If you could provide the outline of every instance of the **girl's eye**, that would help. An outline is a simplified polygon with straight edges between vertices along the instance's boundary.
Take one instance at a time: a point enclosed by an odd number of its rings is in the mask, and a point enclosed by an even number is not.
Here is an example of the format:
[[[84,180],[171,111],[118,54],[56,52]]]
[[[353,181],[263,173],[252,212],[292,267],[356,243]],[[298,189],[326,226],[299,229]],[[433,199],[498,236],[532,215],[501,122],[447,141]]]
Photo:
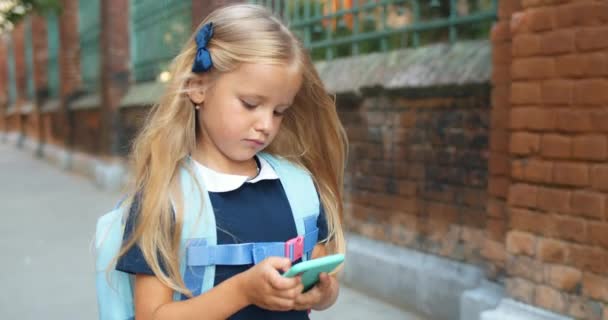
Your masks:
[[[280,117],[284,116],[285,112],[286,111],[282,111],[276,110],[274,112],[274,116],[279,117]]]
[[[248,103],[243,100],[241,100],[242,105],[246,108],[249,109],[253,109],[257,107],[258,106],[254,105]]]

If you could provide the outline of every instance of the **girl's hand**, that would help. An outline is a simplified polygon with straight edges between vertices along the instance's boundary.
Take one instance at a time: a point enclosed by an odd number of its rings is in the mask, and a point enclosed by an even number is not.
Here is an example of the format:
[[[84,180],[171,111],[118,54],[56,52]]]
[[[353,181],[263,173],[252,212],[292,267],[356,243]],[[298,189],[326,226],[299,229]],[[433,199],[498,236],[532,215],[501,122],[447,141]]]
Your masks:
[[[249,304],[253,304],[265,309],[276,311],[286,311],[294,309],[295,299],[301,292],[303,288],[300,277],[288,278],[282,276],[278,270],[286,271],[291,267],[291,263],[288,258],[274,257],[269,257],[245,272],[241,273],[243,290]]]
[[[315,286],[305,293],[301,293],[296,297],[294,309],[297,310],[309,310],[307,309],[324,310],[331,306],[336,300],[338,295],[339,287],[338,281],[334,276],[330,276],[326,273],[322,273],[319,275],[320,281]]]

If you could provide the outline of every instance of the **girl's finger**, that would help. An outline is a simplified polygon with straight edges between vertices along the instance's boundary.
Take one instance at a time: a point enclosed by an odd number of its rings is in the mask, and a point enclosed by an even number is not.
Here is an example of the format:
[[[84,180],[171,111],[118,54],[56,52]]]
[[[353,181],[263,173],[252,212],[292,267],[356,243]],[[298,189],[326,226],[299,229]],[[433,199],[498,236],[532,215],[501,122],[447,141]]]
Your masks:
[[[293,310],[295,305],[294,300],[292,299],[288,299],[276,297],[271,297],[268,301],[265,307],[267,309],[275,311],[286,311]]]
[[[299,294],[300,295],[303,289],[303,285],[301,283],[294,288],[282,291],[279,291],[279,292],[278,296],[283,298],[292,299],[292,300],[296,298]]]
[[[300,279],[299,277],[291,278],[284,277],[277,273],[269,275],[269,281],[268,281],[272,287],[276,290],[285,290],[292,289],[300,284]]]

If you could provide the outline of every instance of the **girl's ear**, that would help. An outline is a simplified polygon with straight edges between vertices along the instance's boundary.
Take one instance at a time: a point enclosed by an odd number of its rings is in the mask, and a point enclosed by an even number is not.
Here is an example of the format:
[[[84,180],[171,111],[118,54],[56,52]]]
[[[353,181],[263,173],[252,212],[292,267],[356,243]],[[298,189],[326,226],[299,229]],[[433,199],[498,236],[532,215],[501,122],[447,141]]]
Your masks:
[[[188,96],[192,102],[196,105],[202,105],[205,99],[206,88],[208,87],[208,79],[207,75],[203,74],[204,75],[196,75],[192,78],[187,81],[186,90]]]

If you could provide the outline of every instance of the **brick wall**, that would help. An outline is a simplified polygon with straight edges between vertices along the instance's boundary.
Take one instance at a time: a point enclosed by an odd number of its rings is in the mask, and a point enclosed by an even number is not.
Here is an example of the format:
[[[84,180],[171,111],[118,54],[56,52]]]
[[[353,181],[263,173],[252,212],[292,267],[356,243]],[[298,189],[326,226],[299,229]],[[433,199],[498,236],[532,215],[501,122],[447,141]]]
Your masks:
[[[407,94],[392,94],[376,93],[365,95],[361,102],[338,98],[340,114],[350,140],[349,160],[346,176],[346,215],[345,220],[348,229],[372,238],[463,261],[477,263],[481,261],[480,252],[486,220],[487,161],[489,108],[489,89],[484,86],[469,88],[427,90],[416,90]]]
[[[78,151],[92,155],[99,155],[100,145],[99,133],[101,130],[101,117],[99,109],[94,109],[92,110],[78,110],[70,111],[70,117],[73,117],[72,126],[72,149]]]
[[[511,181],[508,192],[508,206],[510,221],[506,238],[507,257],[506,264],[508,293],[516,299],[580,319],[608,319],[608,206],[606,199],[608,188],[608,54],[608,1],[538,1],[524,0],[511,16],[506,13],[501,18],[500,30],[511,37],[511,69],[510,110],[508,143]],[[501,65],[501,61],[494,60],[495,65]]]
[[[8,60],[7,48],[6,43],[2,36],[0,36],[0,132],[6,132],[6,126],[5,113],[8,106],[8,85],[9,87],[8,78]]]
[[[487,276],[492,279],[501,280],[504,274],[506,256],[505,247],[505,233],[507,228],[508,218],[506,203],[510,181],[510,158],[508,149],[510,138],[508,125],[510,116],[511,64],[511,46],[510,23],[511,16],[520,6],[519,0],[499,1],[498,20],[493,27],[491,32],[492,52],[492,81],[490,138],[488,170],[489,177],[487,211],[488,218],[486,226],[484,243],[482,253],[487,262]]]
[[[69,103],[73,100],[79,89],[81,84],[80,65],[80,56],[78,22],[78,1],[74,0],[61,0],[61,13],[58,19],[59,23],[60,42],[59,61],[60,67],[59,71],[60,85],[60,108],[57,112],[57,115],[53,117],[58,123],[53,125],[52,131],[57,133],[58,140],[63,144],[69,143],[72,135],[70,122],[67,109]],[[49,131],[49,128],[44,128],[45,132]]]
[[[48,90],[47,86],[48,80],[48,75],[47,71],[48,67],[48,55],[47,32],[47,24],[45,19],[38,15],[33,15],[31,19],[32,27],[32,33],[34,69],[34,80],[36,91],[36,101],[38,105],[44,102],[44,101],[48,96]]]

